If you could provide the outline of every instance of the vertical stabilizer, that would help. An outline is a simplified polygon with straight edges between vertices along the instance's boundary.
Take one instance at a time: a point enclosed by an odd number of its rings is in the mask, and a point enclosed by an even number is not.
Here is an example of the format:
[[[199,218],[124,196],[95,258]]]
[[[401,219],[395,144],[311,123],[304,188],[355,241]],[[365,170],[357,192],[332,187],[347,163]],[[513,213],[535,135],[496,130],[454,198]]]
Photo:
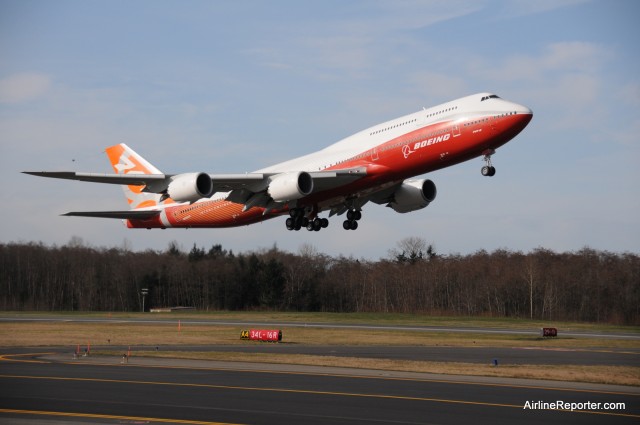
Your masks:
[[[106,153],[115,172],[122,175],[129,174],[161,174],[163,173],[125,144],[122,143],[114,146],[108,147]],[[127,185],[122,187],[126,198],[131,209],[151,207],[166,203],[168,201],[161,201],[161,194],[143,192],[144,186]]]

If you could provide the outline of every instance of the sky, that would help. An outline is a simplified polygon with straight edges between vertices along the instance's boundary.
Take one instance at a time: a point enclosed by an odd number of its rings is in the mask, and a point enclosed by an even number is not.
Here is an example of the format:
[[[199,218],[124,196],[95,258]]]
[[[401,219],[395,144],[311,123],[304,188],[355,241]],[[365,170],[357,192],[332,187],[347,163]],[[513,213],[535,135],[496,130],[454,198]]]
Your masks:
[[[586,246],[599,250],[640,253],[640,26],[640,4],[636,1],[494,1],[484,0],[402,1],[92,1],[0,0],[0,177],[3,183],[4,207],[0,209],[0,243],[31,242],[59,245],[81,240],[89,246],[163,250],[173,241],[185,250],[219,244],[238,253],[278,248],[292,253],[311,248],[322,254],[373,260],[386,257],[406,237],[421,237],[441,254],[468,254],[481,250],[503,249],[527,252],[540,247],[560,252],[579,250]],[[372,203],[365,206],[358,231],[343,231],[340,217],[321,232],[287,232],[283,217],[244,227],[228,229],[129,230],[118,220],[59,217],[69,211],[126,209],[126,203],[120,187],[42,178],[19,173],[26,170],[112,172],[103,149],[124,141],[165,173],[195,172],[226,173],[248,172],[317,150],[372,125],[463,96],[488,91],[531,108],[535,114],[527,129],[493,155],[496,177],[481,177],[481,158],[426,175],[438,185],[437,199],[427,208],[404,215]]]

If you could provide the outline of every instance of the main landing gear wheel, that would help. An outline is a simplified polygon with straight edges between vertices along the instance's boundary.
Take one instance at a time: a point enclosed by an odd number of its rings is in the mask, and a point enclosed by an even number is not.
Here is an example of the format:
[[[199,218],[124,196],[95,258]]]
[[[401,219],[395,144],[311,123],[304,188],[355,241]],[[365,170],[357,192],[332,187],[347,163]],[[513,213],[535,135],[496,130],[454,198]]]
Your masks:
[[[310,221],[304,216],[304,209],[296,208],[289,211],[290,217],[286,219],[286,226],[287,230],[292,230],[299,231],[302,227],[306,227]]]
[[[306,227],[308,231],[319,231],[323,228],[327,228],[329,223],[328,219],[324,218],[320,218],[316,217],[314,220],[310,220]]]
[[[303,217],[301,218],[293,218],[289,217],[286,221],[286,226],[287,230],[293,230],[298,231],[303,227],[307,227],[309,220]]]
[[[495,175],[496,171],[495,167],[492,166],[491,161],[491,157],[495,152],[496,151],[492,149],[484,152],[486,152],[483,159],[485,161],[486,165],[482,167],[481,171],[481,175],[490,177]]]
[[[347,218],[348,219],[343,222],[343,228],[346,230],[356,230],[358,227],[358,222],[356,222],[362,218],[362,216],[361,211],[357,210],[349,210],[347,213]]]
[[[326,218],[321,218],[317,217],[311,220],[305,216],[305,210],[301,208],[296,208],[289,211],[290,217],[287,218],[285,223],[287,230],[291,231],[292,230],[298,231],[303,228],[307,228],[307,230],[312,231],[318,231],[324,228],[327,228],[329,224],[329,220]]]

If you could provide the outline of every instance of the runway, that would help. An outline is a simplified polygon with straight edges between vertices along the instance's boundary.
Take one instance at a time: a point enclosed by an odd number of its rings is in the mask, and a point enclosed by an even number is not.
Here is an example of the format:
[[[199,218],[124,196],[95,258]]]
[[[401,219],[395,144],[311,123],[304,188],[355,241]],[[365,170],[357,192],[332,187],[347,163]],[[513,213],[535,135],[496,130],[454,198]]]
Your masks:
[[[274,368],[264,365],[249,367],[244,365],[155,359],[136,359],[136,364],[123,365],[114,357],[73,360],[66,354],[23,353],[27,355],[6,354],[0,359],[0,422],[65,421],[84,423],[121,423],[126,422],[224,424],[457,424],[471,421],[480,424],[513,423],[523,424],[534,423],[637,423],[640,418],[640,389],[597,385],[552,383],[548,382],[464,377],[447,378],[424,374],[388,373],[367,375],[366,371],[357,371],[298,367]],[[580,411],[530,409],[538,403],[558,402],[579,403]],[[624,403],[613,410],[591,409],[598,403]]]
[[[176,346],[157,346],[160,351],[203,351],[279,354],[290,354],[365,358],[418,361],[476,363],[477,364],[491,364],[496,359],[500,365],[561,365],[565,364],[580,365],[603,365],[636,366],[640,365],[640,349],[613,349],[593,348],[589,349],[522,347],[463,347],[441,346],[374,346],[312,345],[279,343],[273,344],[252,342],[236,345]],[[140,347],[140,350],[148,349],[153,350],[157,347]],[[100,349],[109,349],[104,346]]]
[[[377,346],[313,345],[286,343],[273,344],[265,343],[248,342],[243,344],[231,345],[170,345],[138,346],[92,345],[93,351],[126,352],[130,347],[135,351],[215,352],[305,355],[397,360],[408,361],[451,362],[483,364],[493,364],[494,360],[500,365],[547,365],[560,367],[566,364],[578,365],[623,366],[640,366],[640,349],[568,348],[508,347],[463,347],[441,346]],[[33,349],[13,348],[4,348],[3,353],[16,354],[33,351]],[[60,353],[72,353],[75,347],[54,347],[46,349]]]

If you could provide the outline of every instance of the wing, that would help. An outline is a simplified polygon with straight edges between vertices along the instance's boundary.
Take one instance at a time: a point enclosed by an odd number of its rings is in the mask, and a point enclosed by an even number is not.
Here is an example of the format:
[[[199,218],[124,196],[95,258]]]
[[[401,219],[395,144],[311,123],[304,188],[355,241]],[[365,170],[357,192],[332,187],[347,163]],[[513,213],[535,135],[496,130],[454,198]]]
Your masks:
[[[247,189],[256,192],[265,189],[274,177],[285,173],[247,173],[243,174],[210,174],[215,192],[230,192],[228,191]],[[366,176],[366,167],[356,167],[347,169],[312,172],[308,172],[313,181],[313,192],[335,188]]]
[[[31,171],[26,171],[22,173],[36,176],[88,182],[122,185],[145,186],[143,191],[151,193],[165,193],[168,187],[173,180],[182,175],[150,174],[133,173],[121,174],[91,173],[66,171],[54,172],[43,171],[39,172]],[[251,189],[251,188],[260,187],[265,180],[269,175],[258,173],[249,173],[247,174],[210,174],[213,189],[213,193],[218,192],[228,192],[232,190]]]
[[[216,193],[224,193],[226,200],[244,205],[244,211],[253,207],[264,207],[266,212],[282,207],[293,202],[294,206],[301,199],[307,196],[346,185],[367,175],[367,167],[356,167],[338,170],[320,171],[291,170],[237,174],[221,174],[197,173],[165,174],[125,144],[119,144],[105,149],[115,174],[77,172],[71,171],[25,171],[24,173],[36,176],[98,183],[122,185],[128,202],[132,209],[128,211],[73,212],[65,214],[75,216],[100,217],[128,219],[133,218],[144,219],[153,217],[171,200],[180,203],[191,203],[212,197]]]
[[[136,186],[149,185],[159,182],[163,182],[171,177],[164,174],[138,174],[136,173],[122,174],[88,173],[60,171],[62,172],[50,172],[44,171],[40,172],[26,171],[22,173],[36,176],[72,180],[89,182],[113,184],[124,185],[138,185]]]
[[[306,196],[345,185],[366,176],[366,168],[361,167],[346,169],[314,172],[296,171],[258,174],[234,175],[235,179],[229,179],[224,175],[211,175],[214,187],[219,187],[229,191],[226,200],[244,205],[244,211],[254,207],[260,207],[265,208],[265,213],[272,209],[278,208],[291,201],[296,201]]]
[[[313,172],[309,173],[313,179],[314,183],[314,192],[318,192],[335,188],[351,183],[367,175],[366,167],[356,167],[347,169]]]
[[[42,172],[26,171],[22,173],[43,177],[109,184],[143,186],[145,192],[165,194],[171,183],[181,178],[185,174],[143,174],[139,173],[117,174],[93,173],[64,171],[56,172],[40,171]],[[218,192],[230,192],[227,199],[233,202],[244,203],[250,198],[268,191],[272,182],[279,176],[292,173],[256,173],[234,174],[208,174],[212,184],[212,194]],[[311,193],[315,193],[345,185],[363,177],[367,175],[365,166],[347,169],[312,172],[297,172],[307,174],[313,182]]]

